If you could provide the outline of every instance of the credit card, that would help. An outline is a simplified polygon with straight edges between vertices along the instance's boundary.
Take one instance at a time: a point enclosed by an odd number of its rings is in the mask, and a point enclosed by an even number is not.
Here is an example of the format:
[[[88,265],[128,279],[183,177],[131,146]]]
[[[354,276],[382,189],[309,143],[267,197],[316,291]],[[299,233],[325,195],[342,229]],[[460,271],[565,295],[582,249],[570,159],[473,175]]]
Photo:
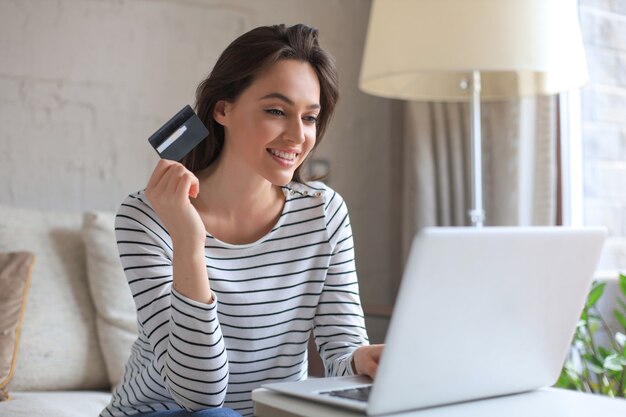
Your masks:
[[[154,148],[161,158],[170,160],[179,161],[201,142],[209,135],[209,131],[189,105],[187,105],[182,109],[152,135],[147,139],[153,148]]]

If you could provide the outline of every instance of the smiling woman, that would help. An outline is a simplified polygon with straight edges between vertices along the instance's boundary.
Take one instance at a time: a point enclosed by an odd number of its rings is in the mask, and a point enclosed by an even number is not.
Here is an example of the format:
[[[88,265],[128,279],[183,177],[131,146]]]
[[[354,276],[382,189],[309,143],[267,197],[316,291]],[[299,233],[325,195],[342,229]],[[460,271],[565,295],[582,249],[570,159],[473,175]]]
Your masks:
[[[341,196],[322,183],[303,180],[299,170],[312,150],[320,143],[337,101],[337,74],[332,58],[318,45],[317,30],[303,25],[260,27],[240,36],[224,51],[208,78],[197,87],[197,113],[209,130],[209,137],[180,162],[162,160],[157,164],[145,190],[129,195],[115,217],[119,254],[137,309],[139,332],[124,375],[101,417],[131,415],[160,417],[252,415],[251,391],[266,382],[304,379],[307,375],[307,342],[312,331],[328,376],[361,374],[375,377],[382,346],[369,346],[359,296],[351,228],[347,208]]]

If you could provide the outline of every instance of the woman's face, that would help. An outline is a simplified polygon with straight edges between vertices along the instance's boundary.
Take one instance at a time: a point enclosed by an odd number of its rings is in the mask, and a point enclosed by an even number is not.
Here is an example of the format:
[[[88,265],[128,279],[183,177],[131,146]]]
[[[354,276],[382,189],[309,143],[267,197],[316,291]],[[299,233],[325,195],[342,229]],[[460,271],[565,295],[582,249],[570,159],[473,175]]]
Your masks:
[[[215,120],[224,126],[225,142],[221,158],[234,159],[240,164],[239,168],[260,176],[276,185],[284,185],[291,181],[295,169],[300,166],[314,146],[316,139],[316,123],[320,108],[320,85],[316,74],[310,63],[289,59],[284,59],[266,68],[258,74],[253,83],[241,93],[235,102],[219,102],[214,113]]]

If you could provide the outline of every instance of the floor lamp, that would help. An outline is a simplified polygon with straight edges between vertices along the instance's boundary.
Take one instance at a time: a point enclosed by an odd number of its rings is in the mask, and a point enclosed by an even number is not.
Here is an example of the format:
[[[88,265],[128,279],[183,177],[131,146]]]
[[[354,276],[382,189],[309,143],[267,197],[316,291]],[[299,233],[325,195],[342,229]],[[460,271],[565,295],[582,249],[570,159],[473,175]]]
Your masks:
[[[470,101],[471,120],[472,178],[472,201],[469,216],[473,226],[483,226],[485,219],[482,192],[481,130],[480,109],[481,100],[496,100],[525,95],[554,94],[579,87],[587,81],[587,71],[578,19],[577,0],[373,0],[371,8],[359,83],[361,91],[383,97],[419,101]]]

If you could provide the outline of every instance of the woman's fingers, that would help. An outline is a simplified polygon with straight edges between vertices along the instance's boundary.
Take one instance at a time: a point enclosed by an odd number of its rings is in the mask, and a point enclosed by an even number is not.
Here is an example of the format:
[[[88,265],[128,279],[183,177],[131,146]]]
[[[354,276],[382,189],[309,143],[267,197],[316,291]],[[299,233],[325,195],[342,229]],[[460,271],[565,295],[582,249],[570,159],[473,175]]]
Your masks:
[[[167,196],[175,196],[177,191],[178,185],[181,179],[184,175],[186,170],[182,165],[177,164],[170,167],[164,176],[162,180],[163,184],[163,190]]]
[[[372,357],[376,363],[378,363],[382,354],[382,351],[384,347],[384,344],[378,344],[376,345],[372,345]]]
[[[170,177],[168,181],[167,188],[168,194],[173,196],[177,199],[182,199],[190,197],[188,196],[196,197],[199,190],[199,182],[196,176],[188,170],[182,165],[178,165],[171,168],[166,175]]]
[[[357,373],[369,376],[370,378],[375,379],[377,372],[380,359],[384,345],[380,344],[376,345],[363,346],[357,349],[355,353],[355,364],[357,369]]]
[[[155,168],[151,176],[147,185],[146,189],[151,191],[157,188],[158,185],[169,168],[173,166],[176,162],[163,159],[160,159]]]
[[[175,192],[178,198],[185,198],[190,197],[195,198],[199,191],[199,182],[196,176],[189,172],[184,172],[179,178]]]
[[[378,362],[379,362],[374,353],[374,349],[371,349],[368,356],[368,360],[366,368],[367,373],[370,378],[375,379],[378,368]]]
[[[199,180],[195,175],[191,174],[191,178],[192,180],[191,184],[189,188],[188,195],[193,198],[196,198],[199,192]]]
[[[199,182],[196,176],[179,163],[174,161],[170,161],[161,159],[153,172],[146,189],[147,197],[154,196],[152,197],[161,196],[164,194],[171,196],[186,197],[190,196],[195,198],[199,191]]]

